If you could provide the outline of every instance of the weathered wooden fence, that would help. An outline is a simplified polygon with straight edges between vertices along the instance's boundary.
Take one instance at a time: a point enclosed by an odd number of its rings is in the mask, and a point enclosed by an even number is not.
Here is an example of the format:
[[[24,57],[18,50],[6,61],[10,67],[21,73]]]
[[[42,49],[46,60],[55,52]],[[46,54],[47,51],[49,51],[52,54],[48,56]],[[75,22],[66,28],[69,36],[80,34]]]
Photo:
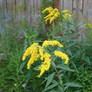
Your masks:
[[[28,21],[30,24],[33,18],[36,20],[35,23],[40,16],[41,0],[0,0],[0,15],[3,15],[4,19],[7,19],[7,17],[9,21],[9,19],[12,20],[14,19],[19,20],[21,18],[25,18],[27,21],[28,19]],[[79,18],[80,19],[85,16],[88,18],[91,18],[92,16],[92,0],[56,0],[55,5],[57,7],[61,10],[64,9],[68,9],[72,12],[70,13],[75,13]],[[52,0],[48,0],[49,2]]]

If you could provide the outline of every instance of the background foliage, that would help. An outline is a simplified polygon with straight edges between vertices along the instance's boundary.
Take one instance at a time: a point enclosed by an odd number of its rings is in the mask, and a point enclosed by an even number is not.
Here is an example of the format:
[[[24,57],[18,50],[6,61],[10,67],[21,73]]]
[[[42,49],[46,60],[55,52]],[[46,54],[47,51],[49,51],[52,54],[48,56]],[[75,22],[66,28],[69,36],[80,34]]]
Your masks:
[[[92,57],[92,53],[91,55],[92,49],[92,39],[91,34],[92,29],[81,27],[83,28],[80,27],[81,25],[73,20],[67,21],[69,22],[65,21],[63,23],[59,22],[55,22],[50,25],[50,27],[46,28],[47,25],[44,24],[43,17],[41,23],[36,27],[35,28],[29,25],[26,21],[22,22],[21,21],[19,25],[9,22],[6,26],[6,24],[4,25],[5,27],[5,32],[3,36],[1,32],[0,35],[0,42],[1,40],[0,47],[0,91],[3,92],[50,92],[92,92],[92,61],[91,63]],[[70,60],[68,65],[65,65],[60,62],[62,62],[61,60],[57,58],[55,64],[52,65],[57,69],[58,73],[58,76],[57,73],[53,67],[40,78],[39,79],[35,76],[39,73],[34,71],[33,67],[35,67],[40,62],[33,64],[32,68],[28,71],[26,68],[26,65],[27,61],[23,62],[22,61],[21,59],[23,54],[27,47],[31,45],[34,42],[39,42],[41,45],[44,40],[48,40],[56,40],[60,42],[64,45],[64,50],[69,56]],[[48,6],[51,5],[53,6],[53,4],[54,0],[53,1],[53,2],[47,2],[45,6],[43,3],[43,9]],[[85,31],[86,29],[86,32],[87,36],[84,36]],[[81,31],[81,35],[79,35],[80,30],[82,30],[84,31]],[[81,40],[80,38],[81,36]]]

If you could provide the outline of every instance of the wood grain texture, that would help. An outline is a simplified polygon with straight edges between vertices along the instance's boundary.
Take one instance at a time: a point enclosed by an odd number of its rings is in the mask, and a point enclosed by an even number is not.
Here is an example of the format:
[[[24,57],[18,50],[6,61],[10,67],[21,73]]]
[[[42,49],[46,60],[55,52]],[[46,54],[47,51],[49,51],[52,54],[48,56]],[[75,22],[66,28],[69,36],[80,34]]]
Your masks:
[[[5,13],[5,17],[7,12],[9,16],[13,16],[12,15],[14,12],[16,16],[16,9],[18,13],[17,17],[19,21],[21,18],[26,18],[26,19],[29,23],[31,22],[33,18],[31,17],[36,17],[40,15],[41,5],[41,0],[0,0],[0,10],[3,10]],[[70,13],[74,13],[81,18],[80,19],[82,18],[80,17],[86,16],[87,18],[91,18],[92,14],[92,0],[55,0],[55,7],[61,10],[66,9],[70,10],[72,12]],[[24,9],[20,9],[23,8],[23,4],[25,7]]]

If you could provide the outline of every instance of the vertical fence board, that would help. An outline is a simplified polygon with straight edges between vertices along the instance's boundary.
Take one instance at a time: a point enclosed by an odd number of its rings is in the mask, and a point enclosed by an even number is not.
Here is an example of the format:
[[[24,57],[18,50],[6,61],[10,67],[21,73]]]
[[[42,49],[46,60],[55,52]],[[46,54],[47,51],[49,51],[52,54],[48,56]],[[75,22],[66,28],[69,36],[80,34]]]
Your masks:
[[[31,0],[27,0],[26,3],[26,15],[28,23],[30,24],[31,11]]]
[[[40,13],[40,9],[41,5],[40,4],[41,0],[0,0],[0,11],[1,11],[5,12],[3,13],[5,17],[5,19],[8,15],[12,17],[13,14],[16,13],[16,8],[17,10],[17,15],[18,13],[17,18],[17,20],[20,20],[22,18],[27,18],[25,19],[29,22],[27,23],[31,23],[32,21],[32,19],[36,19],[37,15],[38,17]],[[92,0],[56,0],[56,5],[60,10],[64,9],[68,9],[72,12],[78,15],[80,15],[79,21],[83,16],[87,16],[86,17],[91,19],[92,17]],[[21,9],[23,5],[25,5],[25,9],[21,11]]]
[[[30,23],[33,25],[34,25],[38,24],[39,20],[40,11],[41,3],[40,5],[40,0],[31,0],[30,3],[31,1],[30,10],[30,17],[31,15],[30,19],[31,19]]]
[[[0,0],[0,11],[2,8],[2,4],[3,0]]]
[[[64,0],[60,0],[60,9],[63,10],[64,8]]]
[[[92,0],[88,0],[88,20],[91,21],[92,24]]]
[[[24,18],[24,9],[22,9],[24,5],[24,0],[16,0],[16,12],[17,16],[16,16],[18,21],[20,21],[21,18]]]
[[[64,0],[64,9],[67,9],[71,11],[72,13],[72,0]]]
[[[84,0],[84,4],[83,17],[86,18],[88,21],[88,0]]]
[[[7,0],[7,6],[8,16],[9,20],[13,20],[14,10],[14,5],[15,7],[14,0]]]
[[[0,0],[0,13],[1,11],[0,16],[4,15],[3,14],[3,0]]]

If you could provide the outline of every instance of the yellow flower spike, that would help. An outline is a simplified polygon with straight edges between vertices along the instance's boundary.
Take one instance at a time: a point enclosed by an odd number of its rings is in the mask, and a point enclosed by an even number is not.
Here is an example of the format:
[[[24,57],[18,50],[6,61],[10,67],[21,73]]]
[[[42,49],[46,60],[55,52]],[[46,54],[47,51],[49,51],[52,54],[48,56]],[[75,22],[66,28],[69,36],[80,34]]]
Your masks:
[[[45,17],[44,18],[44,19],[51,18],[54,14],[56,12],[53,11],[50,13]]]
[[[71,19],[72,15],[67,13],[67,14],[64,15],[64,17],[67,21],[67,19]]]
[[[54,16],[55,18],[59,17],[60,13],[58,12],[57,13],[56,12]]]
[[[43,60],[44,56],[44,50],[41,46],[39,49],[39,53],[41,57],[40,59]]]
[[[44,72],[49,70],[50,66],[51,58],[50,60],[51,55],[47,53],[45,53],[44,56],[44,62],[42,62],[41,66],[36,69],[41,71],[40,72],[40,74],[36,77],[41,77],[42,76]]]
[[[50,21],[50,25],[55,19],[55,17],[51,17]]]
[[[56,8],[52,11],[56,12],[60,11]]]
[[[44,14],[47,10],[49,13],[54,9],[52,7],[47,7],[49,8],[45,8],[42,12]]]
[[[51,19],[51,17],[47,17],[49,18],[45,19],[45,23],[47,24],[47,21]]]
[[[40,71],[41,71],[39,75],[36,76],[39,78],[43,75],[44,71],[45,73],[45,68],[43,66]]]
[[[24,61],[28,55],[29,56],[31,53],[31,47],[27,48],[27,49],[24,54],[22,58],[22,61]]]
[[[42,47],[46,47],[50,45],[53,46],[63,47],[63,45],[59,42],[55,40],[50,41],[46,40],[45,40],[42,45]]]
[[[22,58],[22,62],[23,61],[25,60],[27,56],[31,55],[32,52],[34,47],[38,45],[38,43],[34,43],[28,48],[27,49],[24,54]]]
[[[29,60],[27,64],[27,69],[30,69],[30,67],[36,60],[37,62],[37,60],[39,57],[38,51],[38,47],[35,47],[33,50],[33,51]]]
[[[35,55],[34,53],[30,58],[27,64],[27,69],[30,69],[31,65],[36,61],[38,61],[36,60],[40,57],[39,56],[38,54]],[[34,55],[34,56],[33,57],[33,55]]]
[[[31,64],[35,61],[30,57],[30,58],[27,64],[27,69],[30,69]]]
[[[58,17],[60,14],[58,9],[57,8],[53,9],[50,7],[45,9],[41,12],[43,13],[47,11],[50,13],[48,15],[44,17],[45,21],[45,22],[47,25],[47,21],[50,20],[50,25],[57,17],[58,19]]]
[[[64,10],[60,12],[65,14],[67,13],[70,13],[70,11],[68,10]]]
[[[54,51],[54,54],[62,59],[63,59],[67,60],[63,63],[68,64],[69,60],[69,56],[68,58],[67,54],[64,53],[59,51]]]
[[[50,24],[56,19],[59,17],[60,13],[58,12],[56,13],[55,14],[52,18],[51,16],[50,23]]]

